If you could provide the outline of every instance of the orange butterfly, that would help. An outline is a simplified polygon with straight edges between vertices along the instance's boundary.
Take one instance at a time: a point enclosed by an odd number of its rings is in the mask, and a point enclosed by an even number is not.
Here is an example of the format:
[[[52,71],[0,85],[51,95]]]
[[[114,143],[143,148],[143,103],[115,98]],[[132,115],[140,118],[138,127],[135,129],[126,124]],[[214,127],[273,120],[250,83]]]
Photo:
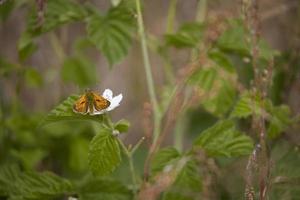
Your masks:
[[[73,106],[73,111],[77,113],[84,114],[90,113],[88,114],[93,115],[96,113],[94,112],[100,111],[109,107],[111,103],[108,100],[92,91],[89,90],[77,100]]]

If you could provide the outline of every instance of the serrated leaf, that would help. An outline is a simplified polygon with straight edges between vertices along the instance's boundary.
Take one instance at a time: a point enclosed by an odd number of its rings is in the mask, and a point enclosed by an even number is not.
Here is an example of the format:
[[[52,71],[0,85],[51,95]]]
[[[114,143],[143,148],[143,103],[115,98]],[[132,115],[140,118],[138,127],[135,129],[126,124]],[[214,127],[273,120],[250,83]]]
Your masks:
[[[224,117],[232,107],[234,103],[236,96],[236,89],[233,84],[225,80],[221,79],[220,82],[221,86],[215,96],[203,100],[202,104],[204,108],[213,114],[219,117]]]
[[[103,120],[103,115],[96,115],[92,116],[88,114],[85,115],[76,113],[73,112],[73,106],[80,96],[78,95],[73,95],[69,97],[55,108],[44,118],[40,125],[41,126],[43,126],[48,124],[51,123],[63,121],[72,121],[77,120],[84,121],[82,120],[89,121],[94,121],[102,124]]]
[[[268,111],[270,114],[270,120],[269,118],[270,123],[268,127],[267,133],[270,138],[275,138],[277,137],[292,124],[291,112],[289,107],[285,105],[280,105],[282,106],[275,106],[277,107],[271,106],[273,107],[269,110]]]
[[[131,45],[132,35],[134,28],[134,23],[132,15],[129,10],[120,5],[119,6],[111,8],[105,16],[95,15],[88,20],[88,24],[87,29],[89,38],[107,59],[110,65],[113,65],[119,62],[126,56]]]
[[[92,172],[97,175],[106,175],[110,173],[120,164],[121,160],[120,150],[118,142],[116,138],[112,134],[110,130],[103,128],[100,133],[97,134],[92,140],[90,144],[89,153],[89,166]]]
[[[163,197],[163,200],[191,200],[198,199],[202,190],[202,179],[200,173],[200,169],[196,162],[192,160],[186,163],[186,164],[176,178],[176,179],[174,183],[168,191],[166,191]]]
[[[27,29],[30,33],[36,36],[42,33],[48,32],[58,27],[63,24],[70,22],[72,22],[85,19],[87,15],[87,11],[86,11],[84,6],[80,4],[75,3],[74,1],[68,0],[52,0],[47,2],[45,11],[44,12],[44,19],[41,24],[41,22],[39,22],[39,18],[36,12],[37,11],[33,11],[30,17],[28,22]]]
[[[263,112],[262,107],[261,109],[262,104],[257,97],[256,97],[250,94],[252,93],[247,92],[243,93],[238,101],[235,106],[230,116],[233,117],[241,118],[245,118],[253,114],[254,113],[258,115],[261,115]]]
[[[251,138],[236,130],[234,123],[230,120],[223,120],[225,121],[220,121],[213,126],[200,133],[200,136],[196,139],[194,143],[194,147],[204,149],[208,155],[213,156],[220,156],[231,157],[236,156],[247,155],[252,152],[253,146],[253,142]]]
[[[203,36],[203,32],[204,28],[203,25],[202,25],[198,23],[185,23],[187,24],[183,24],[175,34],[169,34],[165,35],[166,44],[178,48],[182,48],[197,47]]]
[[[62,79],[67,82],[71,82],[80,86],[81,87],[87,87],[92,85],[96,83],[97,79],[97,76],[96,67],[90,60],[85,58],[85,57],[77,55],[76,57],[71,57],[65,60],[61,71]]]
[[[155,154],[153,159],[152,161],[151,168],[152,174],[155,174],[161,171],[170,164],[176,159],[180,157],[180,155],[178,151],[174,148],[172,147],[168,147],[161,149]]]
[[[198,86],[206,91],[209,91],[212,87],[215,80],[217,76],[217,71],[213,68],[209,68],[207,69],[203,69],[197,70],[197,71],[193,73],[189,79],[189,81],[191,84],[198,85]]]
[[[128,132],[128,130],[130,126],[130,122],[126,120],[123,119],[119,121],[114,125],[114,129],[120,131],[118,132],[122,133]]]
[[[116,180],[105,178],[96,178],[98,179],[94,179],[90,180],[82,185],[79,189],[79,199],[82,200],[131,200],[133,199],[133,195],[131,191],[124,185],[120,182]]]
[[[11,165],[13,166],[5,166],[0,169],[0,193],[10,197],[10,199],[28,199],[32,200],[47,199],[52,199],[72,190],[72,185],[69,181],[58,176],[50,172],[36,173],[38,172],[21,172],[17,166]]]
[[[235,69],[232,63],[228,57],[223,53],[222,52],[217,50],[212,50],[214,51],[209,51],[208,55],[210,59],[211,59],[220,67],[231,73],[234,73],[235,71]]]

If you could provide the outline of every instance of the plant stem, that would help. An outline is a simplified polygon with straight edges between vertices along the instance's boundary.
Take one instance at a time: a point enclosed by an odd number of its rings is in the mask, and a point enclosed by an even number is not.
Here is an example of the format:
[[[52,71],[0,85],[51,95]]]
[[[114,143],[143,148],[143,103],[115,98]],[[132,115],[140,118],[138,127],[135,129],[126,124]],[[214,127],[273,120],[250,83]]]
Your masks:
[[[196,21],[202,23],[205,21],[207,6],[207,0],[198,0],[197,6]]]
[[[167,19],[166,32],[167,33],[173,33],[174,31],[174,24],[176,13],[176,8],[178,0],[171,0],[168,11]]]
[[[137,185],[138,185],[136,176],[135,171],[135,170],[132,157],[133,153],[134,152],[130,152],[122,141],[118,138],[119,143],[121,146],[124,152],[128,159],[129,165],[132,181],[133,186],[134,190],[134,194],[136,195],[137,189]]]
[[[141,39],[141,44],[143,59],[146,76],[146,79],[149,93],[154,112],[154,126],[153,137],[153,141],[154,143],[157,139],[160,131],[160,123],[161,117],[157,99],[155,92],[154,85],[153,77],[152,76],[151,67],[149,59],[149,55],[147,47],[147,43],[145,33],[143,22],[143,18],[142,17],[140,0],[136,0],[137,17],[139,34]]]

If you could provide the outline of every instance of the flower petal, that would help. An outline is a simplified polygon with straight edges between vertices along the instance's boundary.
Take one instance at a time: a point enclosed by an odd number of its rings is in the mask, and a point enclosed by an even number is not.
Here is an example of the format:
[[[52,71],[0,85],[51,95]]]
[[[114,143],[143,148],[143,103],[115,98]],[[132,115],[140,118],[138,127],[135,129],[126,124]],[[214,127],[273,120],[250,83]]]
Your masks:
[[[119,106],[121,101],[123,97],[123,96],[124,95],[120,94],[117,96],[113,97],[113,98],[110,103],[111,103],[110,106],[105,110],[110,111]]]
[[[105,90],[102,95],[104,98],[110,101],[112,101],[113,97],[113,92],[109,89],[105,89]]]

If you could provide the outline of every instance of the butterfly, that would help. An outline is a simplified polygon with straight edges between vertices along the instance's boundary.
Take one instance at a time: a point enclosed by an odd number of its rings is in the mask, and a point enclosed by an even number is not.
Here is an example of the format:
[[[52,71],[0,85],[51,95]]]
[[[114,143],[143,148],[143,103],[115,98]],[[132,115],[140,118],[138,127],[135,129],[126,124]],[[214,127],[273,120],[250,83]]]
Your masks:
[[[94,115],[95,113],[105,109],[109,107],[111,103],[106,99],[100,95],[96,94],[96,93],[89,90],[84,94],[74,103],[73,107],[73,111],[76,113],[85,114],[89,113],[90,115]]]

